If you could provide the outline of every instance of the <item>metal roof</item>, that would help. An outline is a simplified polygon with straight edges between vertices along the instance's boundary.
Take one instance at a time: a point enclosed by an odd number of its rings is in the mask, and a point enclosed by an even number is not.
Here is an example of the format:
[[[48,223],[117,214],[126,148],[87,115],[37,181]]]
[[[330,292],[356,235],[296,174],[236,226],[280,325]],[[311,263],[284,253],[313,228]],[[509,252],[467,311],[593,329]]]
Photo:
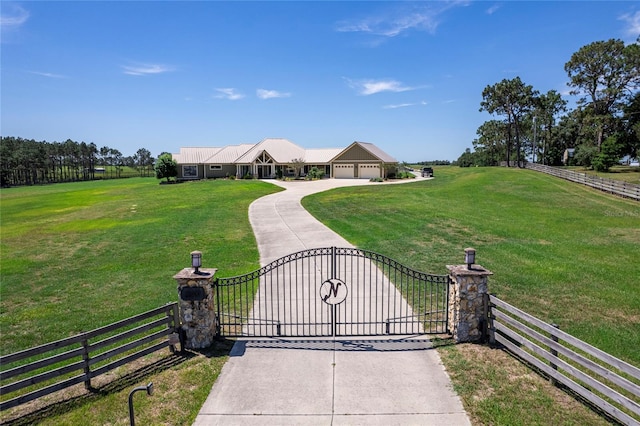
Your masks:
[[[326,149],[307,149],[305,152],[305,158],[304,156],[305,163],[312,164],[320,164],[329,163],[331,160],[333,158],[343,151],[343,148],[328,148]]]
[[[255,144],[242,144],[238,145],[227,146],[223,148],[207,160],[206,163],[211,164],[230,164],[235,163],[237,159],[249,151]]]
[[[180,153],[176,154],[172,154],[172,158],[179,164],[201,164],[205,163],[207,159],[211,157],[221,150],[223,148],[215,147],[180,147]]]
[[[397,163],[395,159],[373,144],[364,142],[354,142],[346,148],[335,148],[305,149],[284,138],[267,138],[256,144],[248,144],[232,145],[221,147],[181,147],[179,153],[171,155],[178,164],[251,164],[265,151],[275,162],[281,164],[291,163],[295,159],[301,159],[308,164],[329,164],[355,145],[357,145],[385,163]]]
[[[267,152],[277,164],[289,163],[293,160],[303,158],[305,157],[305,150],[287,139],[281,138],[266,138],[261,141],[239,158],[236,161],[236,163],[247,164],[254,162],[263,152]]]

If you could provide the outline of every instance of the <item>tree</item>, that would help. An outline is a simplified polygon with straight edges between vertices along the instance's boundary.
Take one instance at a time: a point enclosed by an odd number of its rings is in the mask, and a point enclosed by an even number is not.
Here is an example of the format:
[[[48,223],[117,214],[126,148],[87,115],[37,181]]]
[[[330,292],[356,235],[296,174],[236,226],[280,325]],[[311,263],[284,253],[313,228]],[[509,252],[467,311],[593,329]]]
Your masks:
[[[300,175],[300,173],[305,165],[305,162],[303,158],[294,158],[289,162],[290,168],[291,166],[294,170],[295,178],[298,178]]]
[[[594,146],[584,144],[577,147],[574,154],[573,160],[573,164],[582,166],[586,168],[591,168],[594,159],[598,154],[598,148]]]
[[[622,124],[622,132],[620,140],[624,147],[623,150],[622,155],[628,155],[634,158],[640,158],[640,92],[637,92],[631,99],[628,105],[625,106],[623,110],[624,112],[621,118]]]
[[[594,170],[601,172],[608,172],[611,166],[617,164],[621,156],[621,153],[624,148],[623,144],[618,139],[615,135],[611,135],[602,144],[600,152],[593,158],[592,163]]]
[[[123,161],[123,155],[119,150],[115,149],[111,149],[110,152],[110,156],[112,160],[112,165],[115,166],[116,174],[117,178],[121,177],[121,171],[124,164]],[[113,172],[113,167],[112,170]]]
[[[498,165],[503,158],[505,158],[508,135],[508,127],[505,122],[497,120],[489,120],[484,123],[478,128],[476,133],[479,137],[473,141],[474,150],[478,154],[476,160],[480,162],[484,166],[493,166]]]
[[[465,152],[460,156],[456,162],[457,163],[459,167],[469,167],[473,165],[474,163],[474,153],[471,153],[470,149],[466,148]]]
[[[176,161],[172,158],[171,154],[165,153],[160,156],[156,162],[155,167],[156,175],[157,179],[161,179],[166,178],[168,183],[170,180],[170,178],[175,178],[178,174],[178,166]]]
[[[583,47],[573,54],[571,58],[564,67],[570,79],[569,86],[573,88],[570,93],[574,95],[582,95],[578,102],[579,106],[587,106],[596,128],[595,145],[600,148],[603,140],[615,131],[615,114],[619,112],[626,97],[634,90],[640,86],[640,46],[636,43],[625,46],[623,40],[611,39],[607,41],[597,41]]]
[[[144,148],[140,148],[133,157],[135,165],[139,170],[142,177],[144,171],[146,176],[148,176],[147,172],[149,167],[153,165],[153,159],[150,151]]]
[[[504,79],[500,82],[485,88],[482,93],[483,99],[480,110],[495,114],[506,116],[506,121],[509,127],[506,148],[506,158],[509,165],[510,160],[511,142],[511,131],[513,130],[515,138],[515,147],[518,166],[521,166],[521,155],[522,153],[520,136],[521,132],[521,122],[525,114],[529,113],[533,109],[534,103],[534,98],[539,93],[533,90],[532,86],[524,84],[519,77],[510,80]]]
[[[540,125],[540,132],[534,135],[534,157],[542,159],[542,163],[545,164],[547,151],[551,149],[558,142],[553,139],[554,134],[553,131],[556,123],[556,119],[561,113],[566,111],[567,100],[562,99],[561,94],[554,90],[550,90],[545,94],[538,96],[535,103],[535,109],[533,113],[536,120],[534,120],[534,126]],[[536,127],[533,132],[538,132]]]

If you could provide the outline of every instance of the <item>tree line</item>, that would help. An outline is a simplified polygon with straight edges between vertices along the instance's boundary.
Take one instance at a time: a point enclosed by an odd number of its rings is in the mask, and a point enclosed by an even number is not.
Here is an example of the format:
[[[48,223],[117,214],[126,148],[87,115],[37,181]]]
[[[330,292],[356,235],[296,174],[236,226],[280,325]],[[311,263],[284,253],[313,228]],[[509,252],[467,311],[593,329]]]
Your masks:
[[[134,168],[140,176],[154,176],[154,160],[150,151],[144,148],[139,149],[134,156],[125,156],[118,150],[106,146],[99,148],[93,143],[77,142],[69,139],[64,142],[54,142],[38,141],[16,137],[0,137],[0,179],[2,187],[91,180],[123,177],[123,168],[128,167]]]
[[[483,123],[477,130],[477,138],[473,140],[474,151],[467,149],[458,159],[456,163],[461,166],[485,166],[498,165],[501,161],[522,166],[525,160],[548,165],[580,165],[602,171],[606,171],[623,157],[640,158],[640,49],[640,36],[635,43],[625,45],[623,41],[616,39],[595,42],[578,49],[564,66],[569,78],[570,94],[579,96],[574,110],[568,110],[566,101],[555,89],[543,94],[523,82],[520,77],[505,79],[483,89],[479,112],[485,111],[496,117]]]

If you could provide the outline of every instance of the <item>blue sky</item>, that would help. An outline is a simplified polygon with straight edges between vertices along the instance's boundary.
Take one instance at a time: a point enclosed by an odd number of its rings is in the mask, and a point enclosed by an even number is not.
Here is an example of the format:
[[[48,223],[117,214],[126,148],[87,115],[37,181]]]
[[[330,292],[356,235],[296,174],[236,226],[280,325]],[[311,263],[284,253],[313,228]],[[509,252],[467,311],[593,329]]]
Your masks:
[[[581,46],[614,37],[632,43],[640,33],[640,2],[535,1],[309,2],[118,1],[0,2],[2,19],[1,66],[1,135],[60,142],[69,139],[115,148],[129,156],[144,146],[156,157],[161,151],[177,152],[181,146],[217,146],[257,142],[266,137],[284,137],[306,148],[344,147],[355,141],[373,142],[400,161],[455,160],[473,142],[478,126],[491,117],[478,111],[485,86],[517,76],[541,92],[555,89],[569,98],[564,65]]]

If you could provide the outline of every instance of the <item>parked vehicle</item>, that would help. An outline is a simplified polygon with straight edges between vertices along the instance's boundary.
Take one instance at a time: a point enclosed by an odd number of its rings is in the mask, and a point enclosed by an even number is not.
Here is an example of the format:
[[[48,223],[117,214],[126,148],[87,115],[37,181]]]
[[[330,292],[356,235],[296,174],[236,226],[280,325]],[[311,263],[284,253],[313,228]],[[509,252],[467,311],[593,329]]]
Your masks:
[[[422,168],[421,176],[423,177],[433,177],[433,169],[430,167],[426,167]]]

